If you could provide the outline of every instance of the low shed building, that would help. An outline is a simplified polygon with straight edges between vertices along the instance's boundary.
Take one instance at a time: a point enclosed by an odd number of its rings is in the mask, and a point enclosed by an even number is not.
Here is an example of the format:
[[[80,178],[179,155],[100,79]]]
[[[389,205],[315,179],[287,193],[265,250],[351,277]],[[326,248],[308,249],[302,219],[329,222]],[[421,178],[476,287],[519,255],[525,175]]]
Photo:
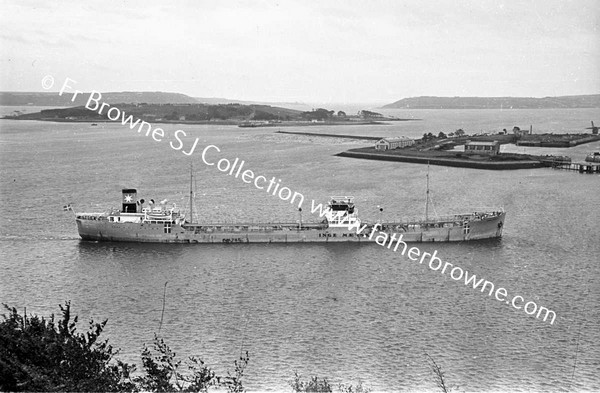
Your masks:
[[[498,141],[476,141],[472,142],[467,142],[465,145],[465,153],[478,154],[484,154],[495,155],[499,154],[500,146]]]
[[[411,139],[404,137],[399,138],[384,138],[377,141],[375,145],[375,150],[389,150],[394,149],[401,148],[414,145],[415,141]]]

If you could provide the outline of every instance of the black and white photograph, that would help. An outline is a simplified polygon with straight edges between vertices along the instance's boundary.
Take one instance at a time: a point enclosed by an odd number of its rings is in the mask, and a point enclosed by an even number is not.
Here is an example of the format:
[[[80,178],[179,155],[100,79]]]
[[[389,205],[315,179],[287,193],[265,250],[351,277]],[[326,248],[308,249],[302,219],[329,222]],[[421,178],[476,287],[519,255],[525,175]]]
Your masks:
[[[600,392],[600,3],[596,0],[382,0],[82,1],[0,0],[0,392],[87,392]]]

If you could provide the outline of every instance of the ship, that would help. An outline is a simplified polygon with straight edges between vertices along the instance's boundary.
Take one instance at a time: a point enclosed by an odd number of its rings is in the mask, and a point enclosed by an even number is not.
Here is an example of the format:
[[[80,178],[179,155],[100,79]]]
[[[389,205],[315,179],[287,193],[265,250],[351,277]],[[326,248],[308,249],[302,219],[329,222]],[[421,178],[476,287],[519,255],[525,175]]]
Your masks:
[[[190,207],[188,215],[174,204],[167,205],[166,200],[160,203],[137,198],[137,189],[122,189],[122,208],[99,213],[74,213],[80,238],[90,241],[169,243],[313,243],[355,242],[372,243],[384,236],[392,236],[405,242],[460,242],[501,237],[506,214],[503,208],[489,209],[478,209],[472,212],[431,217],[428,213],[429,199],[429,176],[427,176],[427,198],[424,218],[411,220],[369,222],[360,220],[353,196],[333,196],[323,210],[319,213],[321,222],[302,222],[302,208],[299,208],[299,219],[295,222],[256,223],[252,222],[226,223],[196,223],[193,219],[193,192],[190,186]]]

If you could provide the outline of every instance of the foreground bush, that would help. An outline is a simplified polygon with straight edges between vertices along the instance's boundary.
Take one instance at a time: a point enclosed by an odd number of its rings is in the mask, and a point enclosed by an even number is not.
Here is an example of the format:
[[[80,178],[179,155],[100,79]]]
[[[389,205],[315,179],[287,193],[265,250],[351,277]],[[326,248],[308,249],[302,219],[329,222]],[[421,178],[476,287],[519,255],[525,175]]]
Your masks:
[[[77,317],[71,318],[70,302],[66,302],[64,306],[60,306],[62,317],[56,321],[54,314],[48,320],[35,316],[20,315],[15,308],[5,307],[8,311],[0,325],[0,391],[75,391],[79,392],[148,391],[160,392],[183,391],[207,391],[209,387],[224,388],[231,392],[243,392],[242,377],[249,360],[247,352],[234,362],[235,368],[233,375],[219,376],[204,364],[202,360],[192,357],[186,363],[186,371],[180,371],[181,363],[164,341],[155,335],[152,350],[147,347],[142,351],[143,374],[133,377],[134,365],[124,363],[114,358],[117,353],[106,341],[98,341],[107,321],[96,323],[91,319],[87,333],[76,332]]]
[[[89,329],[85,334],[76,332],[77,316],[71,320],[70,303],[66,302],[65,306],[61,306],[62,318],[56,322],[53,314],[49,320],[35,316],[20,315],[15,308],[5,306],[9,313],[0,324],[0,390],[5,391],[114,391],[131,390],[135,387],[129,381],[129,376],[134,367],[118,361],[111,362],[116,352],[106,341],[97,341],[107,321],[100,323],[89,322]]]
[[[311,377],[308,381],[303,381],[300,375],[295,371],[293,380],[288,382],[292,389],[292,391],[297,393],[302,392],[328,393],[333,392],[332,387],[327,378],[320,378],[316,376]],[[370,393],[370,389],[363,386],[360,380],[356,386],[341,384],[338,385],[338,392],[343,393]]]
[[[235,369],[234,375],[217,376],[215,372],[208,368],[200,358],[190,357],[188,362],[186,362],[187,372],[180,372],[181,361],[176,360],[175,354],[163,341],[155,335],[153,345],[156,355],[146,346],[142,353],[142,359],[145,375],[134,378],[135,386],[138,390],[157,392],[207,392],[209,387],[225,388],[230,392],[244,392],[242,381],[244,371],[249,361],[248,351],[238,360],[234,361]]]

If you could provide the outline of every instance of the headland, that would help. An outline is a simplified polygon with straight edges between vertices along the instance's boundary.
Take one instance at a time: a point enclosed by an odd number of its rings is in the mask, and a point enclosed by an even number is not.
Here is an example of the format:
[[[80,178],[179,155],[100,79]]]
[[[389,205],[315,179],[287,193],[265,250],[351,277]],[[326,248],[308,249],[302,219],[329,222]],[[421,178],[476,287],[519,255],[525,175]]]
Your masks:
[[[249,128],[260,127],[268,127],[342,125],[369,125],[395,121],[409,121],[417,119],[403,119],[366,110],[362,110],[355,114],[348,114],[342,111],[337,111],[320,108],[309,111],[302,111],[275,106],[254,104],[220,104],[186,103],[173,104],[169,103],[122,103],[110,104],[106,102],[107,107],[114,107],[142,121],[158,123],[226,125],[236,125]],[[109,116],[108,111],[102,107],[99,111],[92,109],[94,102],[102,97],[98,92],[95,97],[91,95],[85,106],[64,108],[46,109],[33,113],[21,113],[17,111],[13,114],[3,118],[14,120],[31,120],[61,122],[86,122],[97,123],[114,121]]]

